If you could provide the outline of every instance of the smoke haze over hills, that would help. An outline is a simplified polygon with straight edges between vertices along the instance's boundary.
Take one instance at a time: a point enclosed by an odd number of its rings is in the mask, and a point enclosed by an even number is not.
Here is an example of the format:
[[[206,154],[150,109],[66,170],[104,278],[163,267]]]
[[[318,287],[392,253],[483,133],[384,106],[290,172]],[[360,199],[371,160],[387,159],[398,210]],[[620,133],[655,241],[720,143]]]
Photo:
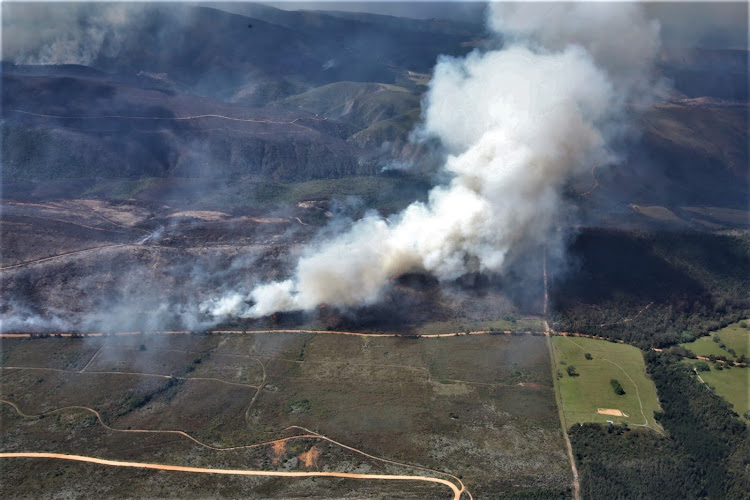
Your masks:
[[[567,179],[595,164],[614,159],[607,145],[612,133],[622,131],[625,104],[637,90],[640,98],[651,82],[651,66],[659,46],[658,23],[647,20],[639,6],[630,4],[596,4],[582,9],[578,6],[558,5],[549,13],[514,5],[498,5],[490,10],[489,26],[514,40],[498,50],[473,52],[464,58],[442,58],[436,66],[424,104],[423,123],[417,132],[419,138],[437,138],[449,153],[444,168],[452,180],[431,190],[427,203],[415,203],[387,222],[374,213],[356,222],[348,232],[311,246],[299,261],[291,279],[259,285],[245,297],[239,292],[204,303],[204,309],[215,315],[264,316],[278,311],[309,310],[322,303],[342,307],[372,304],[380,300],[390,278],[411,271],[426,271],[447,282],[471,272],[504,272],[510,251],[542,244],[557,248],[560,234],[552,230],[566,211],[559,194]],[[604,28],[613,40],[635,40],[638,44],[599,43]],[[593,12],[599,23],[586,22]]]
[[[461,293],[479,303],[480,282],[506,294],[493,314],[535,314],[541,310],[540,251],[545,246],[552,271],[579,265],[564,252],[580,226],[628,228],[657,227],[665,221],[698,231],[741,226],[747,204],[747,54],[736,35],[746,23],[746,4],[543,4],[459,4],[442,3],[354,4],[275,4],[217,3],[12,3],[3,3],[2,92],[3,234],[3,281],[0,305],[4,329],[80,328],[84,330],[235,327],[264,325],[275,318],[251,319],[278,311],[316,311],[282,316],[318,321],[322,315],[373,319],[367,327],[392,316],[429,319],[434,297]],[[105,248],[60,257],[96,245]],[[96,214],[123,221],[113,225]]]

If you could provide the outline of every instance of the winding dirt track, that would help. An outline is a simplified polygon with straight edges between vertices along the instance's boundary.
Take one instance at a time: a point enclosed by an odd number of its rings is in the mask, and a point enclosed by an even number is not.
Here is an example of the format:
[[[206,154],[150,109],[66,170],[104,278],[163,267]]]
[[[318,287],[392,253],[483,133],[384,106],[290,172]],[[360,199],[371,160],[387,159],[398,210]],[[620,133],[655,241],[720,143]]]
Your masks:
[[[125,231],[118,229],[107,228],[94,226],[91,226],[77,222],[70,221],[62,219],[32,215],[23,214],[19,216],[21,217],[45,220],[65,224],[72,225],[92,230],[107,232],[112,233],[127,234],[131,231]]]
[[[57,459],[90,463],[109,466],[138,468],[195,473],[249,476],[292,477],[332,477],[354,479],[405,481],[417,481],[441,484],[450,488],[453,493],[453,500],[460,500],[462,491],[451,482],[443,479],[425,476],[392,475],[382,474],[365,474],[334,472],[283,472],[256,470],[220,469],[191,467],[174,465],[110,460],[78,455],[73,455],[43,452],[16,452],[14,453],[0,453],[0,458],[36,458]]]
[[[73,116],[55,115],[32,112],[15,109],[9,111],[38,117],[56,119],[74,119],[81,120],[104,119],[141,120],[142,121],[184,121],[206,119],[212,118],[236,122],[255,123],[278,125],[293,125],[304,128],[309,129],[309,127],[297,123],[301,120],[322,121],[327,121],[326,118],[301,117],[286,121],[279,121],[264,119],[245,118],[233,117],[216,114],[204,114],[175,117],[158,117],[118,115],[84,116]]]
[[[587,196],[593,192],[593,191],[599,187],[599,183],[597,178],[596,177],[595,173],[595,169],[599,167],[599,165],[593,165],[590,172],[594,182],[592,186],[588,191],[581,193],[582,196]]]
[[[450,487],[454,494],[454,500],[459,500],[464,492],[473,500],[472,496],[459,478],[451,474],[422,467],[381,458],[351,447],[303,427],[291,426],[283,430],[297,429],[306,433],[270,441],[248,445],[220,448],[202,442],[183,431],[171,430],[119,429],[110,426],[104,422],[99,412],[91,408],[83,406],[68,406],[35,415],[25,413],[12,401],[0,399],[0,403],[8,404],[23,418],[33,418],[70,410],[79,410],[94,414],[101,426],[113,432],[162,434],[170,434],[182,436],[202,447],[216,451],[228,451],[249,449],[277,444],[298,439],[319,439],[377,461],[399,466],[428,472],[449,477],[459,483],[460,489],[449,480],[426,476],[412,475],[362,474],[330,472],[281,472],[253,470],[206,469],[160,464],[147,464],[132,462],[122,462],[75,455],[31,452],[25,453],[0,453],[0,458],[51,458],[73,460],[109,465],[202,473],[267,476],[294,477],[316,476],[367,479],[424,481],[442,484]]]
[[[50,371],[64,373],[90,375],[95,375],[100,374],[133,376],[152,377],[166,379],[186,380],[195,381],[210,381],[235,386],[255,389],[259,391],[262,387],[256,385],[229,381],[211,377],[182,377],[174,375],[157,374],[140,372],[114,371],[94,371],[72,370],[67,370],[56,368],[39,367],[17,366],[0,366],[0,370],[27,370]]]
[[[11,406],[21,416],[25,418],[36,418],[41,416],[63,412],[69,410],[81,410],[93,414],[101,425],[106,429],[113,432],[151,434],[169,434],[182,436],[192,441],[198,445],[204,448],[216,451],[229,451],[254,448],[294,439],[305,438],[319,438],[314,434],[294,436],[277,440],[249,445],[238,446],[234,447],[216,447],[202,442],[183,431],[177,430],[158,430],[136,429],[120,429],[114,428],[105,423],[99,412],[92,408],[76,405],[59,408],[35,415],[24,413],[16,404],[11,401],[0,399],[0,402]]]

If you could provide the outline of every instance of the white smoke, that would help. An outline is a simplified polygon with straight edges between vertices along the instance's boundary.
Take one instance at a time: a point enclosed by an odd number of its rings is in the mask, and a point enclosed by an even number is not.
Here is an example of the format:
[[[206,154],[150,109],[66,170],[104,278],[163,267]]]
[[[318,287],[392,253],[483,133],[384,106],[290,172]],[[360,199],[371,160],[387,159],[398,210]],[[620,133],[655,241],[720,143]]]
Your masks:
[[[48,310],[41,314],[24,305],[12,300],[6,304],[3,304],[3,310],[0,319],[0,332],[36,332],[65,331],[71,329],[71,324],[63,318],[59,311]]]
[[[109,57],[116,55],[132,24],[137,25],[144,8],[138,5],[123,3],[48,3],[6,2],[3,6],[3,32],[2,59],[17,64],[44,65],[72,64],[91,65],[102,55]]]
[[[641,100],[651,98],[656,89],[650,71],[661,47],[659,34],[661,25],[658,21],[647,19],[643,5],[636,3],[619,3],[615,4],[586,2],[568,3],[544,3],[513,2],[490,4],[488,23],[491,28],[511,38],[525,40],[527,44],[548,50],[560,50],[572,44],[584,47],[592,56],[598,66],[606,70],[618,92],[618,97]]]
[[[440,58],[424,103],[424,122],[417,135],[439,139],[449,153],[444,169],[453,180],[432,190],[426,203],[414,203],[388,223],[373,213],[354,223],[349,231],[306,249],[289,280],[259,285],[248,294],[235,293],[203,303],[203,310],[216,316],[261,317],[278,311],[309,310],[322,303],[342,307],[373,304],[381,299],[393,276],[409,271],[427,271],[446,281],[470,272],[503,272],[510,250],[549,239],[563,209],[559,193],[566,180],[595,163],[612,159],[606,143],[612,130],[618,130],[630,92],[641,92],[650,81],[648,70],[658,47],[658,26],[646,20],[638,5],[613,4],[589,6],[492,6],[489,25],[512,41],[501,50],[474,52],[464,58]]]

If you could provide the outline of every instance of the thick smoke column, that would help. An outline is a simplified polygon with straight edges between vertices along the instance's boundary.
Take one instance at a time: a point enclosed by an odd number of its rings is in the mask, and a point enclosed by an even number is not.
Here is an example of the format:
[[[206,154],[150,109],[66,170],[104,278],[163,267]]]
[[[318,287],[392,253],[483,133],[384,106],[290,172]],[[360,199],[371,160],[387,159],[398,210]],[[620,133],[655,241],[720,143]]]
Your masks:
[[[260,317],[278,311],[307,310],[324,303],[341,307],[372,304],[380,300],[392,276],[409,271],[427,271],[446,281],[470,272],[502,272],[512,249],[549,240],[563,208],[560,197],[561,186],[572,176],[613,157],[606,146],[611,135],[622,128],[625,102],[648,87],[650,64],[658,48],[658,24],[647,22],[638,5],[516,5],[491,7],[489,26],[506,37],[505,48],[484,53],[474,52],[462,59],[442,58],[437,65],[424,104],[424,121],[418,136],[439,139],[449,153],[444,168],[453,180],[432,190],[426,203],[414,203],[399,215],[389,217],[390,224],[373,213],[356,222],[348,232],[307,249],[289,280],[258,285],[248,296],[236,293],[204,303],[204,310],[218,316]]]

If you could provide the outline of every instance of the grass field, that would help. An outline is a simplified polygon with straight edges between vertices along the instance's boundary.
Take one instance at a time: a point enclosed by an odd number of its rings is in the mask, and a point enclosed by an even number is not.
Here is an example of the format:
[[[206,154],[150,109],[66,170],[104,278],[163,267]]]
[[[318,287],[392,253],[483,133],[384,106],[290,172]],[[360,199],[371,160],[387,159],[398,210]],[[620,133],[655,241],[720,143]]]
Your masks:
[[[740,326],[741,321],[730,325],[707,336],[698,339],[692,342],[680,344],[698,356],[726,356],[727,359],[734,360],[741,355],[750,356],[750,329]],[[719,342],[714,340],[717,335],[726,347],[722,348]],[[729,349],[732,349],[736,355],[733,355]]]
[[[604,423],[608,420],[633,426],[644,426],[661,431],[652,414],[659,409],[659,405],[655,386],[647,376],[641,351],[633,346],[594,339],[556,336],[551,339],[561,394],[566,425],[577,423],[593,422]],[[619,410],[627,416],[619,416],[597,413],[599,409],[608,409]],[[613,379],[617,380],[625,392],[624,396],[616,394],[610,382]],[[571,376],[567,371],[571,365],[579,375]],[[585,353],[590,353],[592,359],[586,359]]]
[[[714,391],[718,395],[723,398],[733,406],[735,412],[747,422],[750,422],[744,415],[750,411],[750,404],[748,393],[750,390],[750,369],[746,368],[735,367],[730,369],[717,370],[712,366],[710,371],[702,372],[697,372],[703,382],[709,385]],[[694,365],[700,361],[690,360],[683,361]]]
[[[484,335],[427,339],[276,333],[266,334],[191,336],[144,336],[73,339],[8,339],[3,341],[0,393],[25,413],[35,415],[67,406],[85,406],[97,410],[112,429],[180,430],[205,443],[221,448],[263,442],[301,433],[287,428],[298,425],[377,457],[458,475],[476,498],[518,494],[563,497],[569,494],[570,472],[556,410],[546,339],[538,336]],[[21,417],[6,403],[0,404],[1,451],[43,451],[166,464],[278,471],[322,470],[379,474],[416,474],[404,465],[388,464],[315,438],[300,438],[278,448],[266,446],[234,451],[206,449],[179,435],[126,433],[103,428],[92,413],[73,408],[37,417]],[[71,496],[128,497],[132,496],[291,498],[450,498],[447,488],[425,483],[338,479],[229,478],[219,487],[215,478],[175,473],[149,473],[34,459],[3,459],[2,497],[38,497],[42,491]],[[303,462],[314,447],[318,456],[311,466]]]
[[[681,207],[681,209],[694,215],[707,217],[722,223],[738,225],[747,225],[750,220],[750,212],[746,210],[742,210],[718,207],[689,207]]]
[[[654,220],[664,223],[669,223],[678,226],[687,226],[690,224],[665,207],[659,206],[647,206],[631,205],[631,207],[638,213]]]

